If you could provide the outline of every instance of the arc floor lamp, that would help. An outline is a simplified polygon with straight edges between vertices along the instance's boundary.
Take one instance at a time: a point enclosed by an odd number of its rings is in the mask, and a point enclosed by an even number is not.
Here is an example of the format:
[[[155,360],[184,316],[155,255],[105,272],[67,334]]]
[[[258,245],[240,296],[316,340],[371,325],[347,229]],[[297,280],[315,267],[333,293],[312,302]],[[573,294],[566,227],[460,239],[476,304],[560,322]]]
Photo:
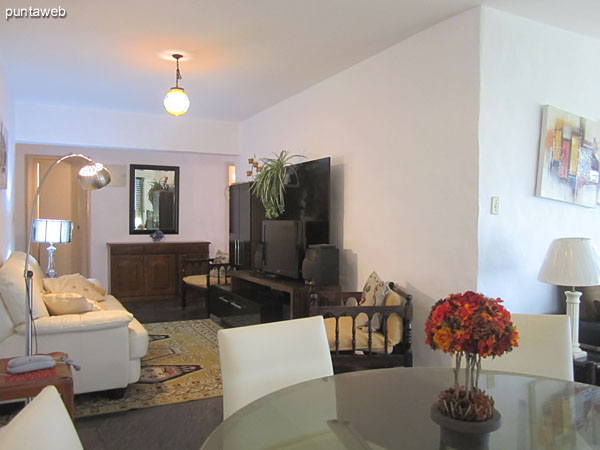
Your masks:
[[[69,159],[74,158],[83,159],[89,163],[81,168],[78,174],[78,181],[83,190],[92,190],[99,189],[110,183],[111,179],[110,172],[101,163],[97,163],[87,156],[80,154],[70,154],[62,157],[57,160],[50,166],[41,179],[33,199],[29,227],[24,273],[24,277],[26,285],[27,298],[26,325],[26,355],[32,355],[32,315],[33,301],[32,282],[33,272],[29,270],[29,260],[32,240],[34,236],[34,220],[35,209],[38,202],[41,189],[53,168],[59,164]]]

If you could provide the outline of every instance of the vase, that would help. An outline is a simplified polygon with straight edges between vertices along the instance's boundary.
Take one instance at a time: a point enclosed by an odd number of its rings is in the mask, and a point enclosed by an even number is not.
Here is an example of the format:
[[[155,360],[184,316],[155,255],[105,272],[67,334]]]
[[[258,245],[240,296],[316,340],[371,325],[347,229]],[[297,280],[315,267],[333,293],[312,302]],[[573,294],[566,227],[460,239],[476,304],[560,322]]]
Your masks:
[[[500,428],[501,424],[501,414],[495,408],[491,418],[485,421],[476,422],[472,421],[462,421],[448,417],[441,413],[438,408],[438,401],[431,406],[430,413],[431,419],[440,426],[440,442],[458,450],[487,450],[489,446],[490,433]]]

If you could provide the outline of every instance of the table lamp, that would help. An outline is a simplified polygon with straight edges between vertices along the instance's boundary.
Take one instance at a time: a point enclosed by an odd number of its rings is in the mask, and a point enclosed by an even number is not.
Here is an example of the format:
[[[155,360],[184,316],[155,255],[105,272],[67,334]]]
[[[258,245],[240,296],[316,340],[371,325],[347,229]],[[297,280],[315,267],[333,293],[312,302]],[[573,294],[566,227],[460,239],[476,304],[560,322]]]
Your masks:
[[[50,244],[47,248],[48,256],[48,263],[46,273],[46,277],[51,278],[56,277],[54,258],[54,253],[56,250],[55,244],[71,242],[72,228],[72,222],[68,220],[34,219],[33,224],[33,238],[32,242],[41,243],[46,243]]]
[[[572,287],[571,291],[565,291],[566,299],[566,312],[569,317],[571,326],[573,359],[586,358],[587,353],[581,350],[578,341],[579,329],[579,308],[581,292],[575,290],[575,286],[593,286],[600,285],[600,255],[590,238],[560,238],[553,241],[549,248],[538,276],[538,280],[548,284]]]

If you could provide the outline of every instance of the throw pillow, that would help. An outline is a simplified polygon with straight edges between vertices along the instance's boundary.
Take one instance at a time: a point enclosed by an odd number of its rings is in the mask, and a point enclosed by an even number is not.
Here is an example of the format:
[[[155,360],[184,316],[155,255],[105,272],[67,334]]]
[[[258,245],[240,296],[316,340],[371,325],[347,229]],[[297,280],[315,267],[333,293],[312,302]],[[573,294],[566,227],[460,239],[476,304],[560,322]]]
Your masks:
[[[359,305],[362,306],[382,306],[388,288],[386,289],[387,285],[381,279],[374,270],[369,276],[363,288],[361,299]],[[371,331],[379,331],[381,324],[381,314],[378,313],[373,315],[371,322]],[[356,327],[366,327],[369,323],[368,316],[362,312],[356,319]]]
[[[214,260],[214,264],[225,264],[229,263],[229,254],[221,250],[217,250]],[[219,275],[218,269],[221,271],[221,276],[224,280],[225,272],[229,278],[230,274],[230,268],[220,267],[219,269],[215,268],[211,270],[210,274],[212,278],[217,278]]]
[[[76,293],[49,293],[47,294],[43,294],[43,299],[46,306],[51,315],[78,314],[101,309],[93,302]]]
[[[388,337],[388,341],[392,346],[397,344],[402,341],[403,331],[403,322],[401,317],[396,313],[392,313],[388,318],[383,325],[382,330],[383,334],[387,328]],[[405,298],[391,289],[390,288],[384,300],[384,306],[400,306],[405,304]]]
[[[106,294],[104,290],[81,275],[77,273],[77,274],[64,275],[57,278],[44,278],[43,282],[45,290],[52,293],[76,293],[90,300],[99,301],[103,301]]]

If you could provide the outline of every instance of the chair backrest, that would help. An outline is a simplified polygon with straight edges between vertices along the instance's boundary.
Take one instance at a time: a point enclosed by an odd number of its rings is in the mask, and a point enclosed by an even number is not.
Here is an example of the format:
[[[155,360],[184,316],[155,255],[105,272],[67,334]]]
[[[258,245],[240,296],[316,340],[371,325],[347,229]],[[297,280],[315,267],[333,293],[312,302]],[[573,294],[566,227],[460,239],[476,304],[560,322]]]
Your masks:
[[[54,386],[47,386],[4,427],[0,428],[0,448],[5,449],[36,450],[40,449],[55,450],[78,450],[83,448],[73,423],[61,398]]]
[[[228,417],[240,408],[253,401],[272,392],[294,384],[316,378],[333,375],[332,363],[324,323],[322,316],[311,317],[228,329],[219,330],[218,337],[223,389],[224,418]]]
[[[512,314],[511,316],[519,334],[519,344],[512,351],[494,359],[486,358],[482,360],[482,369],[504,371],[554,378],[573,381],[573,361],[572,357],[570,323],[567,315]]]

